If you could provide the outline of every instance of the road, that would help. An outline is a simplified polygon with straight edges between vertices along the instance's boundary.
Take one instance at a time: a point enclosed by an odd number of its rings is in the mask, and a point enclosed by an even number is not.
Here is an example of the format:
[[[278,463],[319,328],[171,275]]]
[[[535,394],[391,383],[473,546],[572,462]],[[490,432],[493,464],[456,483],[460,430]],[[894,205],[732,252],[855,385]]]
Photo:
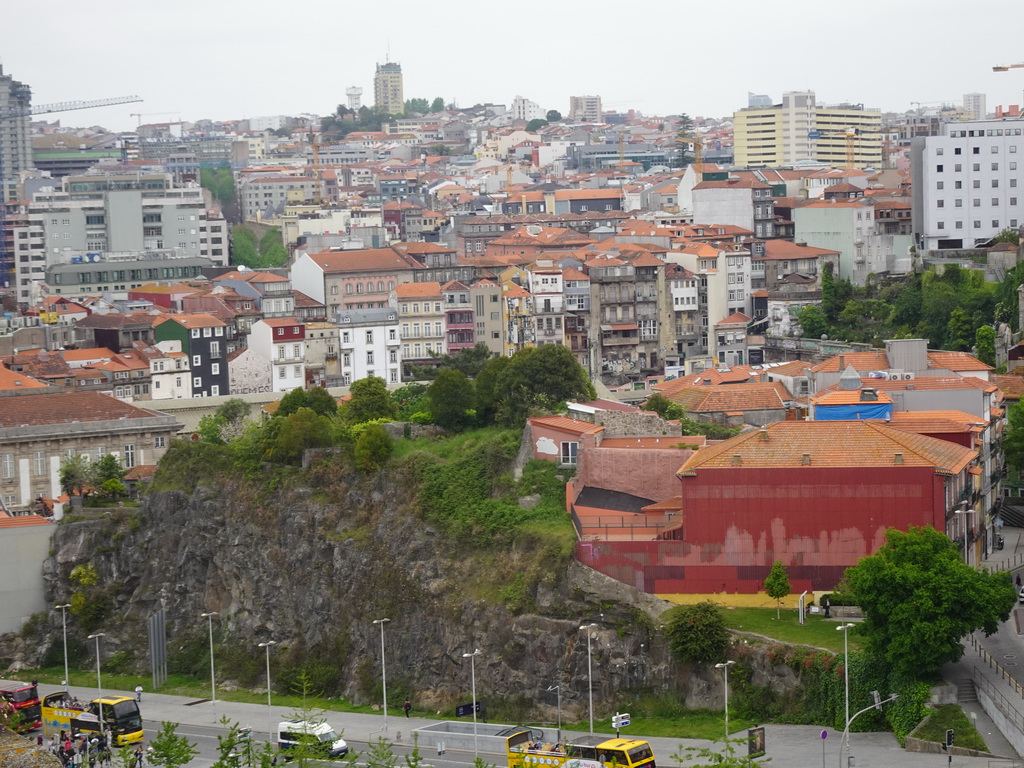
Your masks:
[[[292,709],[284,707],[219,701],[215,704],[179,696],[143,693],[141,704],[147,741],[155,735],[162,721],[179,723],[178,732],[197,744],[200,753],[191,764],[197,768],[209,768],[217,759],[217,734],[225,732],[219,721],[223,717],[242,726],[253,726],[254,747],[267,738],[268,727],[289,718]],[[770,725],[766,726],[767,756],[771,758],[770,768],[803,768],[816,765],[837,765],[840,758],[839,735],[829,727],[826,740],[821,738],[822,725]],[[904,752],[891,733],[857,733],[851,735],[851,755],[855,756],[857,768],[891,767],[897,765],[901,768],[936,768],[941,756]],[[383,733],[383,717],[375,714],[329,712],[326,719],[356,751],[365,754],[368,743],[375,742]],[[401,757],[412,750],[413,730],[437,723],[435,719],[413,717],[408,719],[393,713],[388,718],[387,740],[396,744],[393,751]],[[659,768],[665,768],[681,764],[672,756],[688,748],[721,748],[720,742],[670,737],[650,737]],[[473,751],[450,749],[440,757],[431,746],[420,749],[425,764],[439,768],[462,768],[473,764]],[[990,758],[959,758],[955,760],[956,768],[990,768]],[[81,700],[95,699],[98,689],[72,686],[70,691]],[[481,756],[487,764],[505,765],[504,756],[481,751]],[[632,737],[643,738],[643,721],[634,721],[627,734]],[[57,686],[39,684],[40,696],[58,690]],[[562,731],[566,739],[586,734]],[[691,759],[685,759],[681,765],[692,765]],[[736,733],[734,739],[746,734]],[[365,765],[365,757],[358,764]]]

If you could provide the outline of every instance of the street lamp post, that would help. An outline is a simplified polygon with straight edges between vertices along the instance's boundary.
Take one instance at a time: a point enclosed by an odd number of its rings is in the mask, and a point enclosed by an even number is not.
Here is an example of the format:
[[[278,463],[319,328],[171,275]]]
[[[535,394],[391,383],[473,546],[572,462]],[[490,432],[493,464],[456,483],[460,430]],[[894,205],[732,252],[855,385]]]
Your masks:
[[[592,648],[591,644],[592,630],[596,629],[598,625],[596,623],[580,626],[580,631],[586,631],[587,635],[588,684],[589,706],[589,723],[590,733],[594,734],[593,686],[592,665]]]
[[[845,722],[848,723],[850,718],[849,709],[849,679],[848,656],[848,630],[854,627],[854,623],[844,623],[836,628],[837,631],[843,631],[844,635],[844,674],[845,696]]]
[[[95,639],[96,643],[96,666],[98,694],[97,699],[99,702],[99,721],[101,732],[105,732],[105,726],[102,699],[103,698],[102,691],[100,665],[100,640],[106,633],[96,633],[88,636],[88,639]]]
[[[556,685],[548,688],[547,691],[555,690],[557,698],[557,741],[561,742],[561,724],[560,701],[561,703],[560,694],[560,685]]]
[[[381,651],[382,692],[383,720],[383,730],[387,733],[387,700],[386,677],[384,630],[385,624],[389,622],[390,618],[382,618],[373,621],[373,624],[379,625],[380,629]]]
[[[728,691],[728,667],[736,663],[734,660],[728,660],[714,665],[718,669],[722,669],[724,673],[724,701],[725,723],[725,742],[728,749],[729,729]]]
[[[839,759],[839,766],[842,768],[843,762],[843,745],[845,741],[847,753],[849,753],[849,728],[853,721],[860,715],[872,709],[876,709],[880,711],[883,704],[898,700],[899,694],[892,694],[887,698],[881,701],[877,695],[877,691],[873,691],[876,703],[861,710],[854,714],[847,722],[840,742]],[[849,767],[849,755],[847,754],[847,764]]]
[[[271,705],[271,685],[269,659],[269,653],[271,646],[276,645],[276,641],[271,640],[257,644],[259,648],[265,648],[266,664],[267,692],[268,716],[268,741],[273,741],[273,719]]]
[[[969,565],[970,563],[968,544],[968,533],[966,517],[962,517],[962,522],[964,546],[964,553],[965,563]],[[962,508],[953,514],[964,516],[975,513],[976,510],[967,508],[968,502],[961,502]]]
[[[478,757],[477,712],[477,703],[475,683],[475,657],[481,653],[480,649],[476,649],[471,653],[464,653],[462,658],[469,658],[471,662],[472,707],[474,731],[474,755]]]
[[[62,613],[62,627],[65,676],[63,682],[65,693],[68,693],[69,681],[69,672],[67,646],[66,619],[66,609],[70,608],[71,604],[56,605],[55,608],[60,609]]]
[[[210,612],[206,613],[202,613],[200,617],[208,619],[209,639],[210,662],[211,668],[211,699],[213,710],[215,715],[216,702],[215,687],[214,656],[214,650],[212,628],[212,617],[219,614],[216,612]]]

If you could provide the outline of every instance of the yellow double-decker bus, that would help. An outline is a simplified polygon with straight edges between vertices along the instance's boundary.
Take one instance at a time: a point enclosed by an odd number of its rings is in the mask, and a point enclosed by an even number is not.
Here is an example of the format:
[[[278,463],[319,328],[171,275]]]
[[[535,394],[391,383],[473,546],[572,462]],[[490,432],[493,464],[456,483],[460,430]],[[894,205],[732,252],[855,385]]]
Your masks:
[[[507,759],[509,768],[606,768],[656,768],[653,751],[648,741],[616,738],[608,739],[602,736],[586,736],[553,744],[535,742],[530,730],[524,729],[507,737],[506,742]]]
[[[66,692],[59,692],[43,697],[41,710],[44,735],[58,735],[62,731],[69,733],[108,731],[115,747],[143,740],[144,734],[140,710],[135,699],[128,697],[111,695],[85,703],[76,703]],[[99,724],[101,712],[104,725]]]

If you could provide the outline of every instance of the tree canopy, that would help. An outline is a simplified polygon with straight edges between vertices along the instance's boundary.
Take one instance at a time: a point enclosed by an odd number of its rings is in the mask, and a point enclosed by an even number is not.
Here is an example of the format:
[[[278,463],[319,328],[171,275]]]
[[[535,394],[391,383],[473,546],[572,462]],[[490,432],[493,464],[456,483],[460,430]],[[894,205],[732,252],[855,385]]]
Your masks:
[[[776,560],[773,565],[766,579],[764,584],[767,595],[776,601],[777,613],[777,618],[779,618],[780,612],[780,600],[790,594],[791,587],[785,567],[781,561]]]
[[[258,240],[254,229],[247,225],[235,225],[231,231],[231,262],[235,265],[243,265],[255,270],[284,266],[288,260],[287,250],[284,246],[279,229],[275,227],[268,228]]]
[[[521,427],[533,409],[549,411],[556,410],[562,403],[574,399],[594,400],[596,393],[585,370],[578,363],[568,348],[560,344],[550,344],[535,348],[527,348],[517,351],[497,377],[494,387],[494,401],[496,405],[496,419],[504,426]]]
[[[695,604],[678,606],[667,611],[663,617],[665,621],[665,631],[671,651],[680,661],[710,663],[723,661],[728,648],[730,638],[720,608],[710,600]]]
[[[389,395],[385,381],[379,377],[369,377],[353,382],[350,388],[351,399],[345,403],[341,410],[340,415],[346,424],[357,424],[382,418],[394,419],[397,413],[397,407]]]
[[[1000,622],[1007,619],[1016,601],[1014,585],[1006,573],[977,570],[963,562],[957,546],[943,533],[929,526],[922,528],[912,527],[906,532],[890,528],[886,534],[886,543],[874,555],[864,558],[845,573],[853,595],[866,617],[860,631],[867,641],[868,651],[888,662],[894,673],[913,679],[925,678],[934,673],[945,663],[959,659],[963,654],[962,637],[980,628],[988,636],[997,630]]]
[[[548,125],[548,121],[540,118],[536,118],[528,122],[525,129],[529,132],[535,132],[547,125]]]
[[[471,426],[475,419],[475,395],[473,383],[461,371],[449,369],[440,371],[434,381],[427,390],[433,422],[446,429],[461,430]]]

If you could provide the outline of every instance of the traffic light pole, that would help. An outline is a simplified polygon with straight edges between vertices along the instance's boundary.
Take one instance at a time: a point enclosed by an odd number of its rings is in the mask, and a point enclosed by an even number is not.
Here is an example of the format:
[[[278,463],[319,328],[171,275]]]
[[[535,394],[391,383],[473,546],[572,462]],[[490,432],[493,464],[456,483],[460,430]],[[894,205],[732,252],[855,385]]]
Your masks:
[[[839,759],[839,768],[842,768],[843,754],[843,744],[846,743],[848,753],[848,744],[850,724],[860,715],[872,709],[880,709],[882,705],[898,699],[899,694],[893,694],[886,699],[882,700],[855,713],[847,722],[840,742]]]

